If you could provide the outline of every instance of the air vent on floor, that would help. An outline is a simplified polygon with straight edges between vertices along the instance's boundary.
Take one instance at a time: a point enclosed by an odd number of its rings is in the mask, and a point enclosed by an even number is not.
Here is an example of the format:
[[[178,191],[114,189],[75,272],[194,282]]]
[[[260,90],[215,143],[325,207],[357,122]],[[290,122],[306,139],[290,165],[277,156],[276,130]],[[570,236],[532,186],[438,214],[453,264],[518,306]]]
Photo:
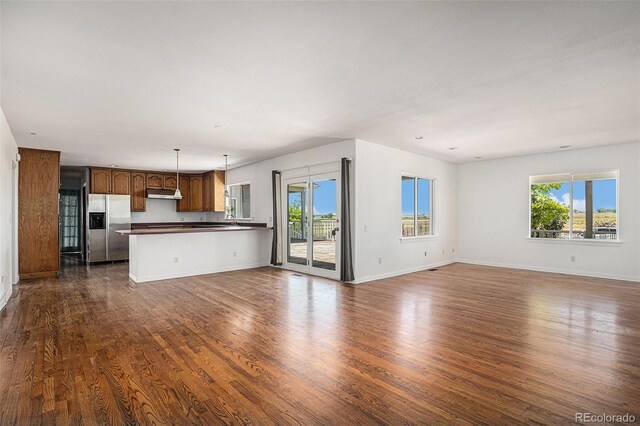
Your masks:
[[[298,277],[302,277],[302,275],[297,273],[294,273],[293,275]]]
[[[430,268],[432,269],[428,269],[428,271],[433,271],[431,272],[436,271],[440,270],[437,268]]]

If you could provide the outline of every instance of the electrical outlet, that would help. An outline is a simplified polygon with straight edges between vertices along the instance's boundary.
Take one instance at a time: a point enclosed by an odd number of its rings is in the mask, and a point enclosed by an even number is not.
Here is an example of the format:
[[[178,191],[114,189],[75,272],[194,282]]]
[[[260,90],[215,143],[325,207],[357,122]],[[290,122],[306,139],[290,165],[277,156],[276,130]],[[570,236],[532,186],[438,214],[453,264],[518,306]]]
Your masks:
[[[570,259],[571,262],[576,262],[576,256],[571,256]]]
[[[425,251],[424,254],[425,258],[427,255],[427,251]]]
[[[445,253],[445,249],[442,249],[442,255],[446,254]]]
[[[364,225],[364,232],[368,232],[368,226],[366,225]]]
[[[378,259],[378,264],[382,264],[382,259],[380,256]]]
[[[173,261],[175,264],[179,263],[179,259],[178,257],[174,257]]]
[[[455,248],[452,248],[451,251],[453,253],[455,253]]]
[[[237,257],[237,253],[235,250],[233,253],[233,257]]]
[[[0,283],[3,283],[4,284],[6,280],[6,276],[4,275],[0,277]]]
[[[184,221],[184,217],[182,217],[181,216],[180,221]]]

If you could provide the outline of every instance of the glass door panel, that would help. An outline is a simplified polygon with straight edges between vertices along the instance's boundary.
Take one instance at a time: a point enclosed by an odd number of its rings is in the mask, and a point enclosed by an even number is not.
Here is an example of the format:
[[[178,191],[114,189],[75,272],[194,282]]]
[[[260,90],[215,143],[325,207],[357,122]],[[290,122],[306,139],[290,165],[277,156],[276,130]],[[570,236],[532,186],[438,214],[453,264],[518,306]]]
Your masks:
[[[312,228],[312,267],[317,268],[334,271],[336,270],[336,235],[339,230],[338,225],[337,196],[336,179],[312,180],[312,183]]]
[[[288,218],[287,241],[287,262],[306,266],[308,263],[308,212],[308,181],[301,181],[287,184],[287,212]]]

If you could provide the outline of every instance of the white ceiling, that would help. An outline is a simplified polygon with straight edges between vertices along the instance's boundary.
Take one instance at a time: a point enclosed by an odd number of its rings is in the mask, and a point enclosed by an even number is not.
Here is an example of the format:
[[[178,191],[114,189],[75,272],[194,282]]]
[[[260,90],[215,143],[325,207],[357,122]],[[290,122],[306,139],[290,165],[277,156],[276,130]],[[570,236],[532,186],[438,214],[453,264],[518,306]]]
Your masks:
[[[638,141],[640,137],[640,2],[348,2],[287,3],[247,2],[224,3],[216,2],[104,2],[1,2],[2,106],[19,145],[61,150],[64,165],[118,165],[122,167],[174,169],[173,147],[181,147],[184,168],[195,171],[220,167],[225,152],[236,165],[331,142],[358,138],[458,162],[556,150],[561,144],[575,148]]]

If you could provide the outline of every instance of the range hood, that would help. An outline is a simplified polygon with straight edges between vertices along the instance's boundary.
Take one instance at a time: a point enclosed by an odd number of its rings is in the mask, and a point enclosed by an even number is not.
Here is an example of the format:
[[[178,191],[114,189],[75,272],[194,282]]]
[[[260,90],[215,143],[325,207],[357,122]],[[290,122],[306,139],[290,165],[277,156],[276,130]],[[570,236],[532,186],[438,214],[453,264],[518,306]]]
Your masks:
[[[180,200],[183,196],[176,196],[176,191],[169,189],[147,189],[146,194],[147,198],[154,199]]]

